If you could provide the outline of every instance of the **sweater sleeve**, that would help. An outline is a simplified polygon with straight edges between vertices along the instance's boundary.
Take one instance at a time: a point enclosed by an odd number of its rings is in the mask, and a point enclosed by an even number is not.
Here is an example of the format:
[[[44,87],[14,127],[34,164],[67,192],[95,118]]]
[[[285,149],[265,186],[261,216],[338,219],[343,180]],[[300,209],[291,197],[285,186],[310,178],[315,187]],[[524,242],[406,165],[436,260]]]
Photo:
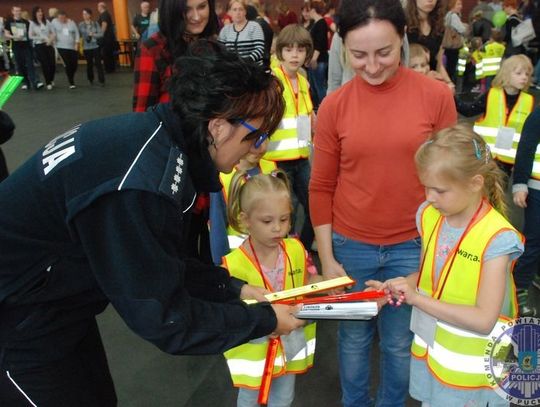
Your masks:
[[[531,174],[537,148],[540,141],[540,107],[536,107],[534,111],[529,115],[525,122],[518,145],[514,167],[513,180],[513,184],[527,184]]]
[[[310,215],[313,226],[318,226],[332,223],[332,206],[334,194],[337,182],[340,158],[340,147],[335,122],[335,111],[334,104],[326,103],[326,99],[321,105],[318,112],[315,136],[314,137],[314,156],[311,177],[309,187],[309,199]]]
[[[180,245],[182,224],[175,207],[168,201],[153,194],[140,191],[123,191],[102,197],[74,218],[74,225],[99,286],[123,319],[133,331],[166,352],[174,354],[206,354],[219,353],[252,339],[266,335],[274,330],[277,322],[274,312],[268,303],[248,306],[239,300],[227,301],[233,288],[227,271],[221,268],[182,258]]]

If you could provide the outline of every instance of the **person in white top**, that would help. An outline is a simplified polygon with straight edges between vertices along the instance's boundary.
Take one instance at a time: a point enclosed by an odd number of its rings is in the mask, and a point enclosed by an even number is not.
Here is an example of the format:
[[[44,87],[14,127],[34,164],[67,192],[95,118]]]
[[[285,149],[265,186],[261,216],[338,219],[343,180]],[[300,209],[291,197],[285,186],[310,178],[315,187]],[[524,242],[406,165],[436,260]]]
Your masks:
[[[69,19],[64,11],[59,11],[57,18],[52,21],[53,30],[56,37],[56,47],[65,64],[65,69],[69,84],[69,89],[75,89],[74,77],[78,64],[78,55],[77,50],[80,37],[77,26],[73,20]]]
[[[33,43],[36,57],[40,63],[47,90],[51,90],[53,87],[56,68],[55,51],[53,45],[55,38],[55,36],[52,25],[45,17],[44,13],[41,7],[37,6],[32,9],[32,20],[30,21],[29,32],[29,36]]]

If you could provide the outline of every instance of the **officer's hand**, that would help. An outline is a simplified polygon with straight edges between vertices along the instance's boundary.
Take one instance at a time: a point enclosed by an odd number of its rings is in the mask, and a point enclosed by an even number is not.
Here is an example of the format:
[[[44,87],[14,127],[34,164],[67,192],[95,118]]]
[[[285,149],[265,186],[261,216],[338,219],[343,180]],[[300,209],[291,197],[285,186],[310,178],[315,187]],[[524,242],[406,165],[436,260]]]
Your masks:
[[[240,298],[244,300],[245,299],[254,299],[260,302],[267,302],[265,295],[266,294],[270,293],[270,291],[263,287],[259,287],[253,286],[246,284],[244,284],[241,289],[240,294]]]
[[[276,315],[277,321],[277,325],[274,331],[269,337],[276,337],[280,335],[287,335],[295,329],[303,326],[306,322],[303,320],[298,319],[293,315],[297,312],[302,308],[301,304],[295,306],[291,306],[279,304],[273,304],[272,307]]]

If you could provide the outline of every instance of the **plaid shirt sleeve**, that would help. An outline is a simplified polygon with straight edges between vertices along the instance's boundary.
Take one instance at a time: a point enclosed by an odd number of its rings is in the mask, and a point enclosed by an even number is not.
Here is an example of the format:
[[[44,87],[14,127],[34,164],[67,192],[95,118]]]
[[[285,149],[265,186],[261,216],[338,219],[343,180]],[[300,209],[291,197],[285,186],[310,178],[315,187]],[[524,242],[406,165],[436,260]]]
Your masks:
[[[150,47],[145,41],[140,47],[135,61],[134,76],[133,112],[142,112],[146,111],[148,107],[156,105],[159,101],[161,90],[161,77],[158,68],[158,61],[160,54],[155,52],[157,47]]]

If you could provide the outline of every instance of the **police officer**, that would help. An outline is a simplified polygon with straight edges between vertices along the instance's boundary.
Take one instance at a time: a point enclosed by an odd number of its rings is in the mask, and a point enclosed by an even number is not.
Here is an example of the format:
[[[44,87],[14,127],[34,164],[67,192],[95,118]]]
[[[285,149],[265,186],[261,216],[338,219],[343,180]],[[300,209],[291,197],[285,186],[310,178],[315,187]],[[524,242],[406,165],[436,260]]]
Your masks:
[[[164,351],[173,354],[217,354],[251,339],[271,334],[285,334],[304,324],[292,316],[297,308],[265,303],[247,306],[239,298],[263,298],[260,291],[230,277],[226,270],[183,257],[184,236],[188,226],[190,210],[198,192],[219,191],[218,171],[229,172],[244,154],[257,151],[265,137],[276,129],[283,113],[281,88],[276,79],[259,68],[223,51],[215,43],[195,43],[191,52],[176,62],[177,75],[171,81],[171,103],[157,106],[146,113],[132,113],[80,124],[53,139],[0,185],[0,383],[0,406],[115,406],[116,398],[95,318],[110,302],[132,330]]]

